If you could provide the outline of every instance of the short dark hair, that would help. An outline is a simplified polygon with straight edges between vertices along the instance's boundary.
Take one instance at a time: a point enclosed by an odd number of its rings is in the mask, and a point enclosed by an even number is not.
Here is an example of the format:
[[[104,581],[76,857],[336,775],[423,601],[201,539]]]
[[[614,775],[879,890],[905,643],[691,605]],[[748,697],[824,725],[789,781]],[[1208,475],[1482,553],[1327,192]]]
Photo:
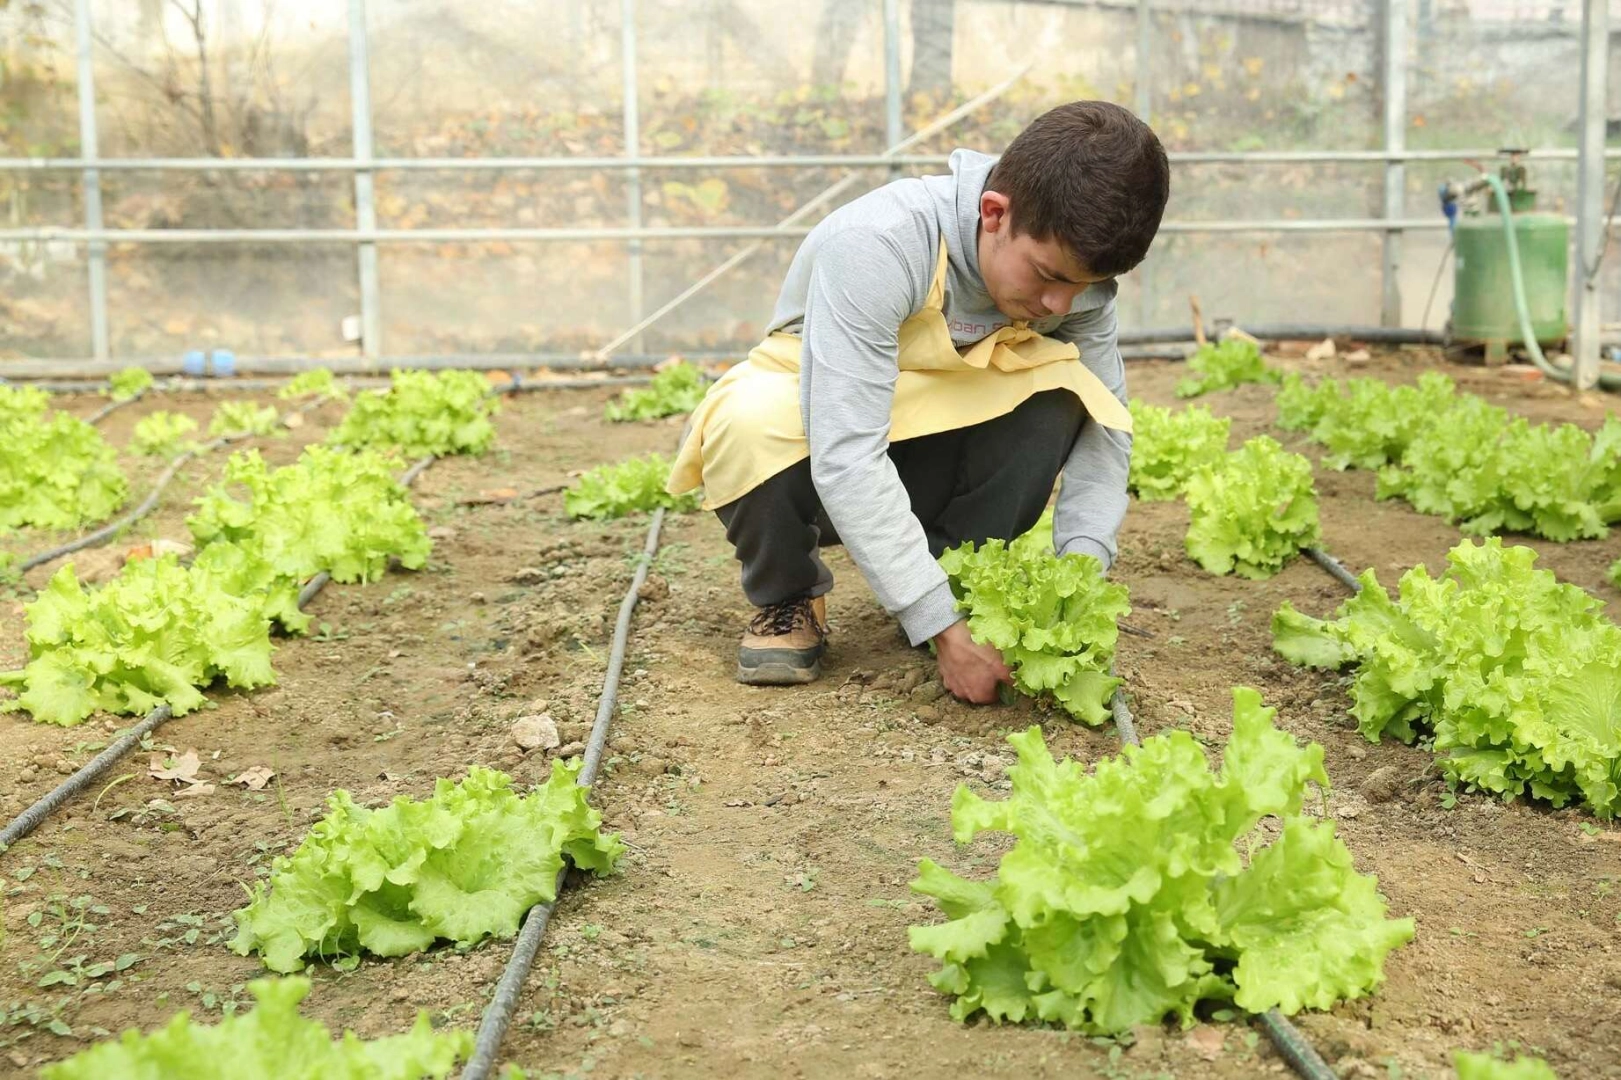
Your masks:
[[[1008,197],[1012,236],[1028,232],[1041,242],[1057,237],[1090,273],[1109,276],[1125,273],[1143,260],[1159,227],[1168,198],[1170,181],[1168,157],[1152,129],[1126,109],[1105,101],[1077,101],[1053,108],[1036,119],[1012,141],[991,171],[986,187]]]

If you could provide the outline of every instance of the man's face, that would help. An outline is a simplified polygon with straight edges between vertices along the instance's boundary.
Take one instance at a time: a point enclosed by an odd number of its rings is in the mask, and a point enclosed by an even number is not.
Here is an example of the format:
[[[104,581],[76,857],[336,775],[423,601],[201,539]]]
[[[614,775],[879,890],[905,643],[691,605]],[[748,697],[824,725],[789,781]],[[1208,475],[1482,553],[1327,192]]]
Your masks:
[[[1013,320],[1030,320],[1067,313],[1076,296],[1088,286],[1108,279],[1094,274],[1077,262],[1067,247],[1054,238],[1039,242],[1028,232],[1013,237],[1007,197],[989,189],[982,194],[979,245],[979,263],[988,293],[998,310]]]

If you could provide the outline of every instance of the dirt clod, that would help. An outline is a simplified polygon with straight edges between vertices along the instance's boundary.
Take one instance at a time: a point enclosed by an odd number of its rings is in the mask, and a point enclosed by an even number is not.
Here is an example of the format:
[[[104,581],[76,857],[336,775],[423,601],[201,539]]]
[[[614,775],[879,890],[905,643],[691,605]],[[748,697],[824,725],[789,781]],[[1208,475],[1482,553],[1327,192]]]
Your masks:
[[[1404,777],[1401,769],[1393,765],[1387,765],[1376,770],[1364,780],[1359,789],[1363,796],[1369,803],[1381,803],[1391,801],[1399,794],[1404,783]]]

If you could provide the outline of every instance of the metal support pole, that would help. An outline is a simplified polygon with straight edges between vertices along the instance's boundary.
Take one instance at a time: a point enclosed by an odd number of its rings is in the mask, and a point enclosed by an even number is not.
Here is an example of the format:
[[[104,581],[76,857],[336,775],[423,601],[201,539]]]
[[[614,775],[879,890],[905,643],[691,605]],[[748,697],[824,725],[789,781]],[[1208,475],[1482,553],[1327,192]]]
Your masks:
[[[1582,33],[1580,132],[1577,209],[1577,270],[1573,350],[1574,354],[1573,383],[1580,391],[1595,387],[1599,376],[1601,315],[1600,302],[1600,261],[1608,239],[1604,225],[1606,111],[1609,28],[1608,0],[1585,0]]]
[[[99,156],[95,101],[90,0],[75,0],[75,15],[77,46],[77,86],[81,148],[80,155],[87,163],[98,161]],[[88,250],[88,274],[93,356],[97,359],[107,359],[110,353],[107,294],[106,244],[90,243]],[[99,169],[87,166],[83,172],[83,190],[86,228],[93,231],[103,229],[103,219]]]
[[[886,120],[886,146],[895,146],[904,139],[902,105],[902,90],[900,52],[900,27],[899,0],[883,0],[883,26]],[[889,175],[892,179],[900,176],[900,167],[896,165],[890,168]]]
[[[633,157],[639,155],[639,96],[637,72],[636,0],[621,0],[622,30],[623,119],[626,156]],[[641,323],[644,307],[644,279],[643,246],[640,240],[632,240],[628,246],[628,284],[630,313],[633,323]],[[628,223],[631,228],[641,228],[643,221],[643,201],[640,169],[631,167],[626,170]],[[633,345],[635,351],[642,351],[644,340],[638,333]]]
[[[375,231],[377,224],[374,195],[374,174],[370,166],[373,159],[373,137],[371,119],[368,37],[365,0],[349,0],[349,53],[354,158],[363,165],[356,171],[354,181],[357,230]],[[361,241],[357,248],[362,322],[362,350],[365,357],[374,359],[381,355],[381,323],[378,254],[375,243]]]
[[[1135,113],[1145,123],[1150,122],[1152,103],[1152,15],[1151,0],[1136,0],[1136,65],[1134,81]],[[1146,262],[1136,270],[1138,286],[1136,305],[1136,323],[1139,328],[1150,324],[1153,298],[1152,269]]]
[[[1407,52],[1407,0],[1383,0],[1383,60],[1384,144],[1386,152],[1404,151],[1407,114],[1406,60]],[[1402,326],[1402,298],[1400,280],[1402,233],[1400,227],[1386,230],[1383,240],[1381,325],[1391,327]],[[1398,160],[1385,165],[1384,217],[1392,222],[1402,218],[1405,211],[1405,166]]]
[[[1152,17],[1151,0],[1136,0],[1136,64],[1134,94],[1136,115],[1145,123],[1149,122],[1152,104],[1151,81]]]

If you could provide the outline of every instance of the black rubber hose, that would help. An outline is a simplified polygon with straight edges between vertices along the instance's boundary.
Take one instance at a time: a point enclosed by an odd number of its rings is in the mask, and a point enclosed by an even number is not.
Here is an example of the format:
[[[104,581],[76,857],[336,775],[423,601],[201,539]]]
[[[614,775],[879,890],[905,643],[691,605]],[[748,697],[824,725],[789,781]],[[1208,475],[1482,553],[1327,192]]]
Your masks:
[[[1344,338],[1376,344],[1419,344],[1442,345],[1448,343],[1444,332],[1429,329],[1325,324],[1269,324],[1253,325],[1234,323],[1235,327],[1259,340],[1320,340],[1328,338]],[[1120,331],[1117,339],[1120,344],[1142,344],[1190,340],[1197,336],[1192,326],[1184,326]],[[1207,337],[1215,337],[1214,328],[1206,328]]]
[[[521,995],[546,928],[558,902],[554,900],[530,909],[491,1001],[483,1015],[476,1038],[474,1052],[461,1075],[461,1080],[485,1080],[495,1065],[496,1057]],[[665,510],[661,507],[654,512],[642,553],[629,589],[620,604],[603,690],[577,782],[588,789],[593,782],[603,754],[623,670],[631,618],[658,545]],[[560,895],[567,872],[566,865],[558,876],[554,896]]]
[[[1300,550],[1339,582],[1349,588],[1352,593],[1361,592],[1361,582],[1337,559],[1319,547],[1305,547]]]
[[[289,378],[235,378],[223,379],[167,380],[142,392],[172,393],[177,392],[252,392],[278,390],[288,384]],[[652,376],[644,374],[628,374],[596,378],[527,379],[522,382],[521,390],[568,389],[586,389],[604,386],[641,385],[651,381]],[[93,380],[12,380],[15,385],[26,385],[54,393],[105,393],[105,382]],[[357,389],[385,388],[392,384],[390,378],[351,376],[344,381],[351,387]]]
[[[1257,1017],[1257,1021],[1285,1060],[1303,1080],[1338,1080],[1337,1075],[1318,1054],[1304,1035],[1274,1007]]]
[[[169,704],[159,706],[89,762],[23,812],[0,832],[0,852],[34,830],[54,810],[85,788],[151,732],[172,715]]]
[[[85,420],[93,426],[119,408],[139,400],[145,396],[146,391],[142,390],[130,398],[110,400]],[[106,383],[93,384],[104,391]]]
[[[37,801],[0,832],[0,852],[32,831],[54,810],[86,787],[153,730],[173,715],[168,704],[157,707],[128,733],[120,738],[66,780]],[[302,610],[331,580],[330,572],[320,571],[303,587],[296,602]],[[400,480],[408,487],[435,459],[430,455],[415,463]]]

